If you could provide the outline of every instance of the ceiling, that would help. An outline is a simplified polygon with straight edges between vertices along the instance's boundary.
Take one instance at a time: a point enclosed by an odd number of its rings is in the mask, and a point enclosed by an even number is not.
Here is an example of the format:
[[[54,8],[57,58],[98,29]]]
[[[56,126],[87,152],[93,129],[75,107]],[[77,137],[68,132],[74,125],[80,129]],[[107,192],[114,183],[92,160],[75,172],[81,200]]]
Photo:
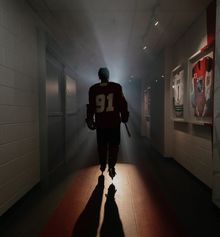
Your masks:
[[[147,75],[148,67],[148,62],[160,52],[165,46],[173,43],[180,37],[207,6],[210,0],[110,0],[27,0],[29,4],[32,8],[50,29],[54,36],[61,46],[65,54],[74,70],[81,78],[85,78],[92,82],[97,80],[97,69],[102,66],[107,66],[110,70],[111,79],[115,81],[119,81],[128,79],[132,76],[135,80],[143,78]],[[159,19],[159,24],[155,28],[154,21]],[[147,46],[146,50],[142,50],[145,45]]]

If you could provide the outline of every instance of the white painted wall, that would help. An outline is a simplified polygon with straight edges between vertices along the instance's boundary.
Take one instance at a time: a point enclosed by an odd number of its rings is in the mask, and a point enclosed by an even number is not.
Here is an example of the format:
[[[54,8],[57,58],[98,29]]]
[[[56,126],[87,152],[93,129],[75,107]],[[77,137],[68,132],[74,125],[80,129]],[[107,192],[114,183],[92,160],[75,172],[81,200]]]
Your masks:
[[[37,32],[33,23],[29,8],[25,5],[24,1],[0,0],[0,216],[4,212],[29,190],[40,180],[40,168],[38,132],[38,66],[37,62],[38,58],[37,45]]]
[[[163,63],[164,61],[164,57],[162,53],[157,59],[156,62],[155,73],[152,79],[150,84],[151,90],[151,115],[150,132],[151,144],[159,153],[163,155],[164,153],[164,125],[165,127],[164,120],[164,96],[165,98],[164,89],[164,78],[161,77],[164,72],[164,67]]]
[[[148,138],[148,139],[151,144],[159,153],[163,155],[164,153],[164,115],[165,111],[164,110],[164,97],[165,99],[164,88],[165,84],[163,74],[164,76],[164,51],[159,56],[152,61],[152,65],[149,66],[149,73],[146,80],[142,82],[141,106],[142,106],[141,120],[141,124],[142,134],[143,135]],[[144,109],[144,90],[147,90],[149,88],[150,90],[150,115],[149,122],[146,121]]]
[[[164,125],[165,123],[164,130],[164,154],[162,154],[166,157],[172,157],[173,155],[173,144],[172,142],[174,129],[173,128],[173,121],[171,120],[172,106],[171,107],[172,101],[170,97],[170,78],[171,72],[173,68],[172,63],[172,56],[171,58],[172,53],[172,49],[171,47],[167,47],[165,50],[165,68],[164,72],[165,76],[164,81],[164,88],[165,92],[164,101]]]
[[[216,59],[215,82],[214,109],[214,142],[213,149],[214,147],[213,158],[213,201],[219,208],[220,206],[220,0],[218,0],[217,3],[217,13],[216,18],[217,16],[216,25]]]
[[[185,123],[175,122],[171,120],[172,115],[171,114],[172,110],[170,110],[171,106],[171,90],[170,86],[171,72],[175,67],[184,62],[188,61],[189,57],[202,48],[207,44],[206,15],[205,11],[194,23],[184,35],[173,45],[165,50],[165,56],[166,60],[165,67],[166,76],[167,80],[165,84],[165,124],[165,155],[171,156],[179,163],[199,179],[210,187],[212,187],[212,139],[211,128],[202,126],[196,126],[189,123]]]

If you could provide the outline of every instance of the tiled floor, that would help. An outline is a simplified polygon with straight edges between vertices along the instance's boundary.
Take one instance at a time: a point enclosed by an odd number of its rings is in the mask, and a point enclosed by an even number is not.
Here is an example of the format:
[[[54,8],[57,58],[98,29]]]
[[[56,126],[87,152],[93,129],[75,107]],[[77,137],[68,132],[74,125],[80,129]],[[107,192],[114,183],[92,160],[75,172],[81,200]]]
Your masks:
[[[94,136],[88,136],[92,141],[80,152],[80,156],[76,157],[76,162],[69,166],[71,173],[59,176],[59,182],[55,182],[46,191],[37,186],[5,214],[0,219],[0,237],[32,237],[39,236],[43,237],[70,236],[100,236],[105,237],[112,236],[148,236],[152,237],[177,236],[220,236],[220,211],[211,202],[211,190],[204,185],[171,159],[165,159],[152,149],[146,141],[136,136],[129,139],[122,134],[122,142],[117,169],[117,175],[112,182],[106,171],[102,177],[98,168],[95,164],[97,157]]]

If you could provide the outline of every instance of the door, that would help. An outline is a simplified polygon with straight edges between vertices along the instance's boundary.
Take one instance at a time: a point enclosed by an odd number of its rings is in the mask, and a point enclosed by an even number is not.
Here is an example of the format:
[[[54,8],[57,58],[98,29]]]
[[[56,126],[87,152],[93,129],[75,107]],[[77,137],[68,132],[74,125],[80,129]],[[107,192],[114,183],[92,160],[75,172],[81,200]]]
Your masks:
[[[46,68],[47,72],[46,87],[47,112],[48,118],[48,169],[49,173],[53,172],[60,166],[64,163],[65,159],[65,115],[64,111],[65,111],[64,105],[65,101],[64,96],[64,88],[63,71],[63,67],[61,63],[60,63],[47,53],[47,59]]]

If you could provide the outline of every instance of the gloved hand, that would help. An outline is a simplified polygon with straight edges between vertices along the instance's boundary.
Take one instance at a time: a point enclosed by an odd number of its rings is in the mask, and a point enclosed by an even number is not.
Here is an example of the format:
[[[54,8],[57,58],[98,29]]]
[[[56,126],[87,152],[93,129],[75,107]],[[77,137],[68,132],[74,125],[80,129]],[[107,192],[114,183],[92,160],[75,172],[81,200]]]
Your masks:
[[[129,112],[128,111],[121,114],[121,120],[123,123],[127,123],[128,121],[129,116]]]
[[[85,120],[89,129],[94,130],[96,129],[96,127],[95,123],[93,119],[90,119],[86,118]]]

